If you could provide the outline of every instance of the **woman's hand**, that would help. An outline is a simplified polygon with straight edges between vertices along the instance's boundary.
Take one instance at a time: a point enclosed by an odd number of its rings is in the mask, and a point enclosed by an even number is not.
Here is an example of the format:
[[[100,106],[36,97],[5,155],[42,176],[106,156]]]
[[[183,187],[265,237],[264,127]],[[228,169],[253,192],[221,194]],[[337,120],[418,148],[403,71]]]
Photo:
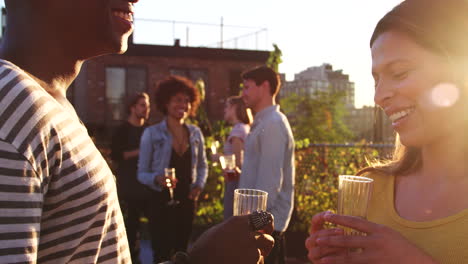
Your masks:
[[[189,194],[189,199],[196,201],[197,201],[199,196],[201,192],[201,188],[197,186],[196,186],[192,188]]]
[[[346,264],[363,263],[385,264],[389,263],[410,264],[416,263],[421,264],[436,264],[436,262],[429,256],[410,242],[400,234],[394,230],[385,226],[370,222],[366,220],[356,217],[339,215],[327,213],[322,216],[324,221],[338,225],[349,227],[367,234],[366,236],[350,236],[331,234],[324,234],[315,238],[316,247],[328,249],[334,248],[355,249],[362,249],[354,252],[348,250],[344,251],[338,251],[332,254],[327,254],[317,260],[313,260],[315,264],[348,263]]]
[[[175,178],[167,177],[163,175],[157,175],[156,177],[155,175],[154,181],[155,185],[158,185],[164,188],[165,188],[169,187],[167,185],[168,180],[171,182],[172,188],[176,188],[177,183],[177,179]]]
[[[319,263],[319,260],[324,257],[330,255],[337,255],[346,253],[347,249],[335,247],[322,246],[318,246],[316,242],[318,238],[337,235],[343,235],[344,233],[342,229],[325,229],[324,225],[326,222],[325,215],[332,214],[331,212],[322,212],[317,214],[312,218],[311,225],[310,236],[305,240],[305,245],[308,251],[308,258],[314,263]]]
[[[236,166],[234,169],[235,170],[230,170],[224,169],[223,171],[223,175],[226,182],[231,181],[238,181],[241,174],[241,170],[240,168]]]

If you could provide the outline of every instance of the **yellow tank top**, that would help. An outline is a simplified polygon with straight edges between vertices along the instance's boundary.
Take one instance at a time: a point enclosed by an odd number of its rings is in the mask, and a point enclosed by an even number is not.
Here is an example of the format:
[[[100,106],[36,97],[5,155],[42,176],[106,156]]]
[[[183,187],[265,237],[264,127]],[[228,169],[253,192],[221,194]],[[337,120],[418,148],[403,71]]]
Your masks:
[[[374,179],[374,184],[373,193],[369,207],[368,214],[368,219],[373,222],[387,226],[397,231],[441,264],[457,264],[468,263],[468,208],[454,215],[444,218],[426,222],[417,222],[409,221],[400,217],[395,209],[394,202],[394,176],[377,173],[371,173],[364,176],[366,176]]]

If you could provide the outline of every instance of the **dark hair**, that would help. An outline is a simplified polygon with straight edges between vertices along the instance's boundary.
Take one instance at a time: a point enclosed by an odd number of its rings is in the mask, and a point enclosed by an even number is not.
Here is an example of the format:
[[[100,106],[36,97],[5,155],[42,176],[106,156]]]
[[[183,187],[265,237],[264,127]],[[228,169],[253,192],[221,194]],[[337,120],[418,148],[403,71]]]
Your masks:
[[[245,124],[251,124],[252,122],[252,116],[250,110],[246,106],[241,96],[232,96],[226,99],[226,101],[231,105],[235,106],[235,113],[238,120]]]
[[[406,0],[395,7],[382,18],[376,26],[370,41],[371,46],[380,34],[392,30],[398,31],[405,34],[422,46],[439,54],[447,56],[450,59],[460,56],[468,56],[468,2],[464,0]]]
[[[376,26],[370,41],[371,48],[375,41],[381,34],[392,30],[400,32],[406,35],[424,48],[442,56],[445,56],[450,63],[461,62],[466,65],[468,56],[468,1],[464,0],[406,0],[395,7],[382,18]],[[388,174],[405,175],[410,173],[421,167],[422,163],[422,156],[420,148],[403,146],[397,134],[396,142],[396,146],[391,160],[373,162],[369,168],[365,168],[359,174],[374,170],[381,171]]]
[[[135,106],[140,100],[141,99],[148,99],[149,101],[149,95],[145,92],[139,92],[141,93],[137,93],[129,97],[126,104],[127,113],[130,114],[131,112],[131,108]]]
[[[256,84],[257,86],[262,84],[265,80],[269,83],[270,87],[270,95],[275,96],[279,91],[281,83],[279,75],[272,69],[266,66],[260,66],[246,71],[242,73],[241,77],[245,80],[253,80]]]
[[[200,102],[200,98],[199,93],[192,81],[186,78],[181,76],[171,75],[157,84],[156,90],[154,96],[154,101],[158,110],[162,112],[165,115],[167,115],[167,110],[166,106],[169,102],[172,97],[179,93],[182,93],[188,96],[191,104],[191,110],[189,115],[194,116],[196,112]]]

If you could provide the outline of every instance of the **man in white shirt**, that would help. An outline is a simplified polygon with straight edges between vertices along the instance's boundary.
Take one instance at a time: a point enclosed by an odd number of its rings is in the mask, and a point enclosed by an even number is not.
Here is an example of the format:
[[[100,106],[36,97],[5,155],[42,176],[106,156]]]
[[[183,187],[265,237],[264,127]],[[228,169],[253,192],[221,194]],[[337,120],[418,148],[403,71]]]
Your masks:
[[[251,130],[246,140],[242,173],[240,177],[239,188],[259,189],[268,192],[268,199],[267,210],[273,214],[275,219],[275,228],[273,234],[275,241],[275,246],[265,262],[267,264],[285,264],[285,255],[283,239],[284,233],[288,226],[293,208],[294,174],[294,141],[291,129],[286,116],[279,111],[279,106],[274,102],[280,87],[280,80],[278,74],[270,68],[263,66],[246,71],[242,75],[244,88],[242,95],[247,107],[251,108],[255,115]]]

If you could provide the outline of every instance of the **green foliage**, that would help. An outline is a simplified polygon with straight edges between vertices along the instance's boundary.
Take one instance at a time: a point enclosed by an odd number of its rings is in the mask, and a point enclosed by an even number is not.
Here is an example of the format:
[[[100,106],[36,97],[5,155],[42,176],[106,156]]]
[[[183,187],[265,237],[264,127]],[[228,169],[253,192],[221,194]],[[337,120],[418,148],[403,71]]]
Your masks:
[[[273,44],[273,51],[270,52],[269,57],[266,63],[267,66],[278,72],[279,65],[282,61],[282,52],[276,44]]]
[[[229,133],[230,127],[226,125],[226,121],[218,121],[213,124],[213,134],[205,137],[205,148],[207,149],[208,165],[209,169],[207,182],[204,190],[199,199],[198,206],[194,223],[197,226],[206,227],[211,226],[222,221],[223,219],[223,206],[224,184],[224,180],[220,166],[211,160],[211,152],[210,147],[212,143],[217,140],[223,142]]]
[[[289,230],[294,231],[308,232],[310,225],[310,220],[316,213],[324,211],[335,211],[338,188],[338,175],[347,174],[354,174],[361,168],[367,166],[367,160],[375,159],[379,157],[379,151],[364,145],[351,147],[345,146],[340,147],[330,146],[310,147],[307,139],[296,142],[297,149],[295,153],[296,180],[295,189],[295,206],[293,216]],[[209,176],[205,189],[200,198],[196,214],[195,225],[207,227],[223,221],[223,207],[222,202],[224,190],[224,180],[221,169],[219,165],[215,166],[209,160]],[[214,139],[208,138],[207,143]]]
[[[206,227],[211,226],[220,222],[223,220],[223,202],[222,202],[224,190],[224,180],[223,176],[222,171],[219,165],[215,166],[212,161],[209,161],[209,173],[206,185],[204,190],[199,199],[198,206],[196,212],[196,216],[194,221],[194,225]]]
[[[213,129],[212,124],[209,118],[203,102],[204,102],[205,98],[205,84],[203,80],[202,79],[198,79],[195,83],[195,87],[198,91],[200,96],[200,104],[195,117],[188,120],[188,123],[194,124],[200,128],[205,136],[211,136],[213,132]]]
[[[364,146],[352,147],[325,147],[310,147],[302,149],[296,151],[296,174],[295,197],[295,207],[293,217],[290,226],[290,230],[307,232],[310,227],[310,220],[316,213],[324,211],[336,211],[336,207],[338,188],[338,175],[349,174],[353,175],[361,168],[365,167],[367,163],[366,158],[373,159],[379,156],[378,151]]]
[[[324,142],[331,143],[346,142],[352,138],[352,134],[344,123],[345,108],[343,102],[344,93],[340,92],[317,92],[312,96],[299,96],[295,94],[281,99],[281,105],[283,110],[287,116],[291,125],[295,138],[302,139],[308,138],[313,142]]]
[[[195,83],[195,89],[196,87],[198,91],[200,96],[200,100],[203,102],[205,99],[205,84],[203,80],[203,79],[199,78],[201,79],[198,79]]]

